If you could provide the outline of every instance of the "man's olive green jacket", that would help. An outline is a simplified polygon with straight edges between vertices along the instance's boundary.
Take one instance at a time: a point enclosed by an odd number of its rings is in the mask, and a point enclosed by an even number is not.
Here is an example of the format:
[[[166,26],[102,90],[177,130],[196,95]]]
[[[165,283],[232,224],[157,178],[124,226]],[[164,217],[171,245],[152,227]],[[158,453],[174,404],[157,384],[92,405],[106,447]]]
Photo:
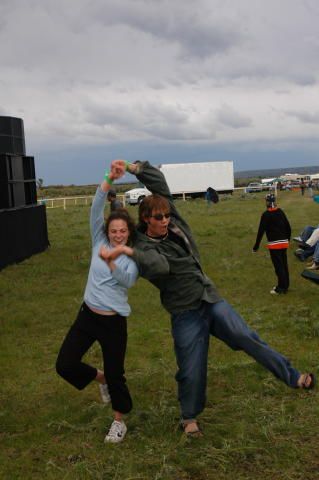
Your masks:
[[[189,226],[179,214],[175,206],[164,176],[161,171],[146,162],[138,162],[136,177],[153,193],[159,194],[169,200],[171,211],[171,220],[168,228],[184,239],[186,250],[177,243],[168,238],[161,240],[153,240],[145,234],[146,224],[139,225],[135,242],[133,258],[136,262],[141,276],[147,279],[160,290],[161,301],[166,310],[173,315],[186,310],[197,309],[203,300],[213,304],[221,299],[213,283],[204,273],[201,266],[199,253]]]

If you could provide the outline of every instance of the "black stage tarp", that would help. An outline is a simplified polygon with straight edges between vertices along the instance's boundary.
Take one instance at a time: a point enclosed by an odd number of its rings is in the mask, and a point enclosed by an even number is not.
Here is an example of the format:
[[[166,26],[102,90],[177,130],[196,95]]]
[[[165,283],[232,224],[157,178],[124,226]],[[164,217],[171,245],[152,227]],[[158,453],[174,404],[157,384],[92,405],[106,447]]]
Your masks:
[[[33,205],[14,209],[0,210],[0,269],[10,264],[19,262],[37,253],[44,251],[49,245],[47,226],[46,211],[45,205]]]
[[[300,275],[306,279],[307,279],[316,283],[319,284],[319,273],[318,271],[314,271],[304,270]]]

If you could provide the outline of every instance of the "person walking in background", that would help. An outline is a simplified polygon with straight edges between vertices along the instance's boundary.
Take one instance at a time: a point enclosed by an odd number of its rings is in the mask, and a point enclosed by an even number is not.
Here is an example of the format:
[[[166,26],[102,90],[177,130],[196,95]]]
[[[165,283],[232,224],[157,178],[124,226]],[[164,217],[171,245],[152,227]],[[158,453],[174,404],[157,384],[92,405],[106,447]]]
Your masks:
[[[111,212],[121,208],[123,208],[122,202],[121,201],[117,199],[117,196],[115,190],[109,190],[107,193],[107,200],[109,201],[110,205],[110,210]]]
[[[313,183],[311,179],[308,183],[308,192],[310,197],[312,198],[313,196]]]
[[[253,247],[253,252],[257,252],[264,233],[266,233],[268,242],[267,245],[277,278],[277,286],[274,286],[270,292],[271,294],[276,295],[287,293],[289,286],[289,274],[287,256],[287,248],[288,248],[291,235],[291,228],[288,220],[283,210],[277,207],[275,194],[270,193],[265,197],[267,210],[262,214],[256,239],[255,244]]]
[[[104,262],[99,255],[101,251],[130,243],[134,234],[134,225],[126,210],[114,210],[104,222],[104,210],[107,193],[114,180],[120,176],[116,168],[112,167],[111,172],[105,175],[105,179],[97,190],[91,207],[90,224],[92,247],[91,263],[84,295],[84,299],[77,317],[65,338],[57,358],[56,367],[57,373],[76,388],[82,390],[93,380],[99,382],[101,396],[104,403],[111,401],[114,414],[114,420],[104,441],[115,443],[122,441],[126,433],[127,429],[122,417],[132,409],[132,400],[126,384],[124,373],[124,363],[127,340],[127,323],[126,319],[131,310],[127,300],[127,290],[136,282],[138,271],[134,260],[123,254],[114,261]],[[103,371],[82,362],[82,358],[95,341],[99,342],[102,348],[104,367]]]
[[[301,373],[293,367],[285,357],[268,346],[257,334],[248,327],[244,320],[219,294],[214,284],[205,274],[201,266],[199,252],[190,228],[177,210],[163,173],[147,162],[138,162],[131,164],[122,161],[116,161],[120,168],[134,174],[153,194],[145,197],[139,206],[139,224],[133,248],[121,245],[112,250],[103,253],[103,258],[109,261],[124,253],[132,257],[136,262],[141,276],[149,280],[160,292],[161,301],[164,307],[171,315],[172,332],[178,368],[176,379],[178,383],[178,397],[181,408],[181,426],[186,434],[192,436],[200,436],[201,432],[197,422],[197,416],[204,410],[206,399],[207,367],[210,334],[221,340],[234,350],[243,350],[290,387],[309,389],[315,387],[315,376],[311,373]]]
[[[304,196],[304,193],[306,186],[303,179],[301,179],[300,187],[301,191],[301,195]]]
[[[207,202],[208,207],[209,206],[213,204],[218,203],[219,199],[219,197],[217,191],[211,187],[208,187],[205,194],[205,198]]]

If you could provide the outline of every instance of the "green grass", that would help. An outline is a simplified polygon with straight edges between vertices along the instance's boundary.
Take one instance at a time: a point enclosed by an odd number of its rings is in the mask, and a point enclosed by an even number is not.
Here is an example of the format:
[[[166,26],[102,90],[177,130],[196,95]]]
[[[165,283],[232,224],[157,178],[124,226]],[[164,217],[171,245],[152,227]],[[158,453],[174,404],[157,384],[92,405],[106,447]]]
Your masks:
[[[294,480],[318,478],[319,464],[317,452],[319,436],[317,391],[307,392],[289,389],[243,353],[232,351],[214,338],[210,343],[207,407],[199,419],[206,435],[201,439],[185,439],[177,427],[179,414],[174,376],[176,368],[172,345],[169,316],[160,305],[158,292],[143,279],[129,292],[133,312],[129,319],[129,339],[126,363],[126,374],[134,401],[134,409],[127,418],[128,434],[122,445],[103,445],[103,439],[112,417],[111,408],[101,405],[96,383],[79,393],[56,375],[54,364],[62,339],[76,316],[83,295],[90,258],[88,222],[89,207],[72,207],[66,210],[56,209],[47,211],[51,247],[45,252],[0,271],[0,324],[1,328],[0,353],[1,372],[0,451],[0,479],[19,479],[203,480],[248,479]],[[291,289],[288,295],[273,298],[268,292],[275,283],[275,277],[268,253],[263,247],[256,255],[251,253],[261,212],[264,208],[263,195],[243,197],[238,194],[233,197],[226,197],[216,206],[210,208],[201,200],[178,203],[180,210],[192,226],[199,245],[205,270],[218,286],[220,292],[268,342],[288,356],[298,368],[318,372],[319,309],[318,304],[318,286],[301,278],[300,273],[304,267],[293,255],[293,244],[289,252]],[[297,235],[304,224],[318,224],[318,204],[296,192],[281,192],[279,200],[293,226],[293,235]],[[101,366],[100,348],[96,344],[86,358],[97,366]],[[137,209],[132,207],[131,211],[136,217]]]

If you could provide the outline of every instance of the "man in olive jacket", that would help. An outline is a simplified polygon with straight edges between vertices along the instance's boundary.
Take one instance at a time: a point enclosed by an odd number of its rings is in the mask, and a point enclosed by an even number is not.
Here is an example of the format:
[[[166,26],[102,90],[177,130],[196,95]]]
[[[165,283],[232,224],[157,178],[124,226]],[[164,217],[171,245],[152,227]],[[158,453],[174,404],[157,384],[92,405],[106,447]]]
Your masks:
[[[164,176],[158,169],[145,162],[137,162],[132,165],[117,159],[118,167],[125,169],[136,176],[153,194],[144,198],[139,208],[139,226],[134,247],[121,246],[101,255],[108,263],[122,253],[132,256],[136,262],[141,276],[147,279],[159,289],[162,304],[171,315],[172,331],[178,368],[176,379],[178,383],[178,397],[181,408],[182,425],[186,434],[201,435],[196,418],[204,409],[206,398],[207,364],[210,334],[217,337],[234,350],[243,350],[270,371],[278,378],[292,388],[313,388],[315,381],[314,374],[300,374],[285,357],[271,348],[253,331],[249,328],[240,316],[218,293],[214,284],[204,273],[200,263],[200,256],[189,226],[177,211]]]

